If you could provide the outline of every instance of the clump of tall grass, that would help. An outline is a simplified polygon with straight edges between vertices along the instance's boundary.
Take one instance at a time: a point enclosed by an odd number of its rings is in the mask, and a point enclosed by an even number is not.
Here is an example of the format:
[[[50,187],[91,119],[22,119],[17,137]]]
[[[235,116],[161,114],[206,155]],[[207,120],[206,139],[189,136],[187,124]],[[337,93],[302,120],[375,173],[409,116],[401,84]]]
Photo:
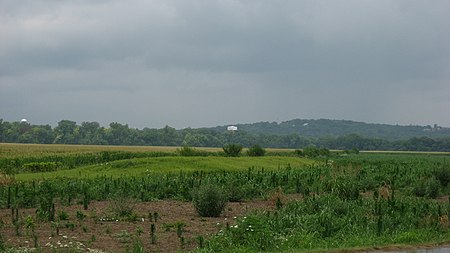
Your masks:
[[[225,208],[227,201],[228,197],[226,192],[220,187],[214,184],[210,183],[206,183],[201,185],[197,188],[193,190],[192,195],[193,204],[198,214],[203,217],[219,217]]]

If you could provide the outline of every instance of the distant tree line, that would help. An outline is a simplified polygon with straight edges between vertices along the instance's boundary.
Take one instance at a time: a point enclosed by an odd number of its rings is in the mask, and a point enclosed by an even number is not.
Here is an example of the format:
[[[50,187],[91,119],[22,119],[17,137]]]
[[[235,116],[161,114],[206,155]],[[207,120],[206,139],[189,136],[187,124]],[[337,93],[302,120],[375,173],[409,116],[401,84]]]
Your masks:
[[[339,120],[321,119],[315,120],[309,119],[294,119],[289,121],[279,122],[262,122],[243,124],[236,124],[239,130],[255,134],[268,134],[281,135],[298,134],[305,137],[319,138],[323,136],[331,136],[335,137],[356,134],[369,138],[379,138],[393,141],[396,140],[406,140],[415,137],[445,138],[450,136],[450,128],[442,127],[436,124],[427,126],[411,125],[406,126],[402,125],[375,124],[371,123],[358,122],[347,120]],[[219,126],[212,128],[218,131],[224,131],[227,126]]]
[[[332,136],[316,137],[318,138],[300,136],[299,134],[258,134],[241,131],[230,132],[204,128],[196,129],[187,128],[180,130],[167,126],[161,129],[147,128],[139,129],[131,128],[126,124],[110,123],[108,127],[103,127],[97,122],[82,122],[79,126],[75,121],[65,120],[60,121],[57,126],[53,128],[49,125],[33,125],[26,122],[8,122],[0,119],[0,142],[7,143],[69,144],[104,145],[133,145],[211,147],[222,147],[228,143],[236,143],[246,147],[251,147],[257,144],[263,147],[299,149],[314,146],[320,148],[350,150],[354,148],[361,150],[387,150],[410,151],[450,151],[450,137],[441,138],[415,137],[405,140],[389,140],[377,138],[370,138],[355,134],[344,135],[336,137]]]

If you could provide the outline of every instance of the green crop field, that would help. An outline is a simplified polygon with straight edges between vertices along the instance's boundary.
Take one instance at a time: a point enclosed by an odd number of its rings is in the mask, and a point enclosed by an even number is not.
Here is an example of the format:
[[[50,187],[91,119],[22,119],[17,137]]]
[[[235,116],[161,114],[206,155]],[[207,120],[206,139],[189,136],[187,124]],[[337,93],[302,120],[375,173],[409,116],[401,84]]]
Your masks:
[[[188,149],[186,153],[175,147],[136,147],[0,144],[0,251],[19,252],[24,249],[39,252],[85,252],[94,249],[98,252],[145,252],[162,251],[237,252],[286,251],[295,252],[357,250],[375,248],[437,246],[450,243],[449,217],[450,157],[447,153],[375,153],[346,154],[337,151],[309,158],[302,153],[291,150],[269,150],[265,156],[249,156],[246,150],[237,157],[228,157],[219,149]],[[217,216],[201,210],[217,206],[221,207]]]
[[[302,158],[294,157],[217,157],[213,156],[203,157],[190,157],[168,156],[166,157],[142,158],[129,159],[109,162],[100,164],[84,166],[73,169],[36,173],[22,173],[15,176],[16,180],[23,181],[42,179],[52,179],[60,177],[81,178],[92,178],[100,176],[125,177],[128,176],[140,176],[151,173],[169,173],[202,171],[207,172],[234,171],[244,171],[250,168],[271,170],[275,170],[289,166],[297,168],[307,165],[312,165],[314,161]]]

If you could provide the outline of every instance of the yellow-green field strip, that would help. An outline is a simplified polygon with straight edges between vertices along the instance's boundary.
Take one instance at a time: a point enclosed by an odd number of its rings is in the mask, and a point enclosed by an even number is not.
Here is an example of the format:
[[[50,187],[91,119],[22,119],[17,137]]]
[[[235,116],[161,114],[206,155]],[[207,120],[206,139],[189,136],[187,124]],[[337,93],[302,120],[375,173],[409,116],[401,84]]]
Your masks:
[[[90,178],[100,176],[110,176],[114,177],[131,176],[139,176],[154,173],[172,173],[202,171],[207,172],[234,171],[244,171],[250,168],[270,170],[276,170],[280,168],[285,168],[289,166],[292,168],[300,168],[305,166],[314,164],[315,161],[303,158],[293,157],[268,156],[262,157],[219,157],[215,156],[201,157],[184,157],[177,156],[173,157],[163,157],[139,158],[117,161],[101,164],[85,166],[68,170],[62,170],[50,172],[32,173],[23,173],[15,175],[15,179],[19,181],[50,179],[63,177],[76,178]]]
[[[81,153],[108,151],[117,151],[140,152],[175,152],[179,147],[171,146],[120,146],[98,145],[79,145],[57,144],[28,144],[6,143],[0,143],[0,158],[29,157],[33,157],[45,155]],[[360,151],[364,153],[399,154],[427,154],[450,155],[450,152],[435,152],[413,151]],[[267,152],[291,152],[296,149],[271,148],[267,148]],[[200,147],[195,147],[195,149],[212,152],[218,152],[223,150],[220,148]],[[330,150],[333,152],[338,152],[342,150]]]

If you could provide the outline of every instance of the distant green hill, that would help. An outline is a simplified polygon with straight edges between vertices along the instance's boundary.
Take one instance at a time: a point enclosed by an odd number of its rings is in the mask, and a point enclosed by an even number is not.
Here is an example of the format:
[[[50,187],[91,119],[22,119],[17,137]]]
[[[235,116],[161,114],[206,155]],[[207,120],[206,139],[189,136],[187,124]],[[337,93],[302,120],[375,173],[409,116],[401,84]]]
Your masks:
[[[250,124],[238,124],[236,132],[227,131],[227,126],[220,126],[212,128],[184,129],[176,129],[168,126],[158,129],[145,128],[140,130],[115,122],[111,123],[108,128],[103,127],[97,122],[84,122],[79,126],[75,121],[61,120],[55,129],[48,125],[33,125],[26,122],[8,122],[0,119],[0,143],[83,144],[110,145],[161,146],[221,147],[228,143],[238,143],[247,148],[257,144],[263,147],[282,148],[304,148],[312,145],[332,149],[387,150],[432,151],[443,151],[450,152],[450,128],[436,126],[404,126],[380,124],[372,124],[343,120],[329,120],[325,119],[313,120],[296,119],[279,123],[262,122]]]
[[[310,119],[295,119],[279,123],[275,122],[262,122],[247,124],[237,124],[238,130],[247,132],[253,134],[265,134],[282,135],[297,134],[304,137],[312,137],[316,138],[325,136],[332,137],[336,137],[354,134],[369,138],[378,138],[390,140],[403,140],[415,137],[426,137],[435,138],[450,137],[450,128],[441,127],[436,125],[432,126],[427,126],[411,125],[405,126],[399,125],[377,124],[352,121],[348,120]],[[221,132],[226,130],[227,126],[219,126],[211,129]]]

